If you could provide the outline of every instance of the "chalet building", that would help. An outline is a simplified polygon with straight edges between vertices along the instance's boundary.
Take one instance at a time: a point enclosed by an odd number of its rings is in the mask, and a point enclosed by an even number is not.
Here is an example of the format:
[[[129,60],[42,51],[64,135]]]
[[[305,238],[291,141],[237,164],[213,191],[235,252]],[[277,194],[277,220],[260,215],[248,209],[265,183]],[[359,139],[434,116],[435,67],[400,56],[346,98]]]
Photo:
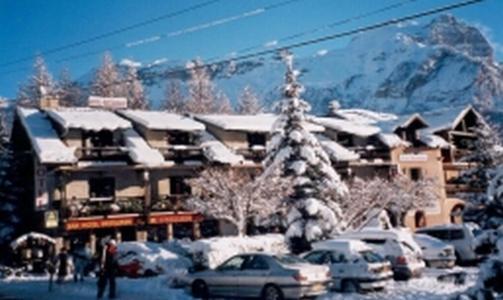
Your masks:
[[[12,140],[18,152],[26,154],[26,198],[33,210],[32,228],[68,240],[75,238],[90,241],[93,246],[100,237],[112,235],[123,240],[161,240],[176,237],[198,237],[218,233],[232,233],[225,223],[207,220],[197,213],[186,211],[184,203],[191,191],[185,180],[196,176],[207,166],[222,166],[248,169],[252,172],[260,171],[277,116],[270,114],[246,115],[199,115],[191,117],[160,111],[129,110],[125,107],[126,99],[91,97],[87,108],[60,108],[55,101],[41,101],[41,108],[17,108],[13,128]],[[475,137],[473,129],[482,118],[471,106],[462,109],[399,117],[362,110],[339,109],[336,113],[323,117],[313,117],[307,128],[316,136],[343,178],[380,176],[390,178],[399,172],[415,180],[422,178],[433,178],[438,182],[440,199],[435,207],[412,212],[407,217],[406,222],[411,228],[460,221],[459,215],[464,203],[454,196],[466,187],[454,183],[460,172],[470,166],[459,160]]]

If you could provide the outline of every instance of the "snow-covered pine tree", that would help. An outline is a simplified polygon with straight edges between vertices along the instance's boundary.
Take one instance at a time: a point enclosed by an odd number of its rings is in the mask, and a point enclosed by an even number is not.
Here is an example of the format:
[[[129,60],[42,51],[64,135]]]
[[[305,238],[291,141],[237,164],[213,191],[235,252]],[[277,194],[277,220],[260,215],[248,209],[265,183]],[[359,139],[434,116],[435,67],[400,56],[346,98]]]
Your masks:
[[[281,210],[282,201],[283,197],[289,193],[290,182],[278,176],[258,177],[253,178],[254,175],[243,169],[229,167],[229,168],[216,167],[218,168],[209,168],[205,170],[196,178],[188,180],[194,194],[192,198],[187,201],[188,208],[214,218],[227,221],[237,227],[238,235],[242,236],[246,234],[247,223],[254,217],[267,217]]]
[[[91,90],[91,94],[96,96],[109,97],[120,97],[124,96],[124,90],[123,85],[120,79],[119,73],[111,55],[109,52],[105,52],[104,56],[103,54],[102,64],[96,72],[95,77],[92,84]]]
[[[165,110],[175,113],[185,113],[185,106],[186,104],[182,93],[181,86],[181,82],[176,79],[168,80],[167,86],[165,91],[165,95],[164,102],[162,106]]]
[[[56,95],[56,90],[52,75],[49,72],[46,64],[42,56],[37,56],[34,63],[33,67],[34,71],[25,85],[20,85],[17,96],[17,103],[20,105],[30,107],[36,107],[38,103],[42,96],[51,95]]]
[[[251,87],[247,85],[243,90],[239,98],[238,107],[237,111],[239,114],[250,115],[254,115],[262,112],[262,107],[258,98],[256,94],[252,91]]]
[[[71,75],[68,68],[63,68],[60,74],[59,79],[57,85],[57,92],[59,99],[60,105],[65,106],[82,106],[82,102],[83,92],[81,88],[77,82],[71,79]]]
[[[143,84],[138,75],[138,70],[134,64],[128,64],[126,67],[126,73],[124,77],[124,83],[123,87],[125,95],[128,101],[128,108],[135,109],[146,109],[149,107],[147,99],[144,90]]]
[[[226,94],[221,91],[219,91],[216,96],[215,99],[215,107],[213,112],[220,114],[232,114],[235,112],[234,111],[231,104],[229,99]]]
[[[202,60],[196,59],[185,64],[190,74],[190,79],[188,83],[188,99],[186,103],[186,110],[191,113],[198,114],[212,113],[215,112],[215,94],[214,87],[207,69]]]
[[[343,219],[338,200],[347,194],[347,187],[342,181],[332,166],[329,158],[314,135],[309,132],[306,127],[307,120],[306,115],[310,108],[307,102],[299,98],[303,88],[297,81],[298,71],[293,69],[293,63],[291,54],[285,54],[284,57],[287,67],[284,89],[284,99],[281,100],[279,117],[275,125],[273,137],[268,145],[268,154],[264,162],[266,168],[262,176],[266,176],[278,169],[282,175],[291,177],[293,191],[285,200],[288,209],[287,220],[288,226],[286,236],[292,251],[298,253],[308,250],[312,242],[328,238],[343,229]]]

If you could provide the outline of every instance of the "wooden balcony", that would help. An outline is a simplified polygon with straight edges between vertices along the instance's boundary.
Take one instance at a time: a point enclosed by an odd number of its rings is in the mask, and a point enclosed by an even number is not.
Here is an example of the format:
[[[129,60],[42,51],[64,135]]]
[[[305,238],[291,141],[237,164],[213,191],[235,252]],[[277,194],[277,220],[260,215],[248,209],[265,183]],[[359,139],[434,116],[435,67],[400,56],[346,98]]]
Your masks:
[[[117,214],[139,214],[144,212],[144,199],[137,197],[101,197],[101,198],[71,199],[65,201],[66,205],[60,209],[63,218],[74,218],[94,216],[105,216]]]
[[[182,163],[185,161],[204,161],[205,159],[201,146],[191,145],[169,145],[171,146],[161,147],[157,148],[162,154],[166,160],[170,160],[178,163]]]
[[[76,149],[75,153],[78,159],[82,161],[101,161],[105,160],[110,161],[126,161],[129,159],[128,152],[126,147],[115,146],[113,147],[81,147]]]

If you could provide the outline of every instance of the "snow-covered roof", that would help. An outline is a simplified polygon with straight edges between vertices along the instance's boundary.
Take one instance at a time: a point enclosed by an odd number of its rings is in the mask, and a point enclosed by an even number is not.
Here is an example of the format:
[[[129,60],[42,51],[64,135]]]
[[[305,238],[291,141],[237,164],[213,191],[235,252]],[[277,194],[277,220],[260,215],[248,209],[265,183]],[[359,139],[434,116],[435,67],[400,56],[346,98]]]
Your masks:
[[[422,123],[424,128],[428,127],[428,125],[426,121],[417,113],[410,115],[403,115],[399,116],[395,119],[392,120],[380,121],[374,124],[380,128],[381,128],[382,132],[388,133],[392,133],[396,131],[397,129],[402,128],[408,127],[411,124],[416,120]]]
[[[319,124],[323,125],[327,128],[337,131],[345,132],[354,135],[362,137],[366,137],[374,135],[381,131],[379,127],[374,126],[363,123],[359,123],[347,120],[340,119],[331,117],[319,117],[314,120]]]
[[[114,131],[120,129],[127,129],[132,127],[131,123],[112,112],[107,110],[94,109],[90,108],[60,108],[56,109],[51,109],[47,110],[48,115],[65,129],[80,129],[90,131],[96,131],[107,130]]]
[[[451,145],[441,137],[433,134],[431,134],[426,131],[422,131],[419,135],[419,140],[425,144],[427,146],[433,148],[444,148],[442,149],[449,148]]]
[[[162,154],[157,150],[150,147],[144,139],[134,130],[134,129],[130,128],[124,131],[124,139],[125,143],[128,148],[128,153],[130,157],[135,163],[142,164],[150,166],[155,166],[160,165],[164,163],[164,158]]]
[[[273,114],[259,114],[255,115],[198,115],[196,118],[204,122],[220,128],[224,130],[235,131],[254,132],[265,133],[272,132],[275,123],[277,119],[277,116]],[[307,130],[313,132],[321,132],[325,129],[318,125],[309,122],[305,124]]]
[[[11,242],[10,246],[12,249],[16,249],[19,245],[25,242],[29,239],[45,240],[46,241],[52,244],[56,244],[56,241],[52,238],[47,235],[40,233],[35,232],[31,232],[22,235],[13,241]]]
[[[119,111],[119,114],[134,122],[138,123],[147,128],[154,130],[168,130],[191,131],[201,131],[205,129],[205,125],[191,118],[176,114],[165,111],[156,111],[134,110],[125,110],[123,111]]]
[[[388,113],[378,112],[373,111],[364,109],[339,109],[333,112],[334,116],[353,122],[363,124],[375,124],[379,122],[385,122],[395,120],[398,118],[396,115]]]
[[[472,111],[478,116],[481,121],[483,121],[483,119],[477,111],[470,105],[469,106],[455,107],[450,107],[428,112],[423,114],[423,118],[424,118],[430,127],[426,130],[430,133],[436,133],[443,130],[450,130],[455,128],[458,124],[465,116],[468,112]]]
[[[41,163],[52,163],[56,164],[67,163],[73,163],[77,161],[77,158],[74,153],[74,149],[67,146],[62,142],[47,116],[42,112],[36,109],[17,107],[17,113],[22,124],[28,136],[38,158]]]
[[[318,134],[317,137],[322,147],[329,156],[331,160],[342,162],[343,161],[352,161],[357,160],[361,157],[357,153],[353,151],[348,149],[336,142],[327,138],[327,137],[321,134]]]
[[[407,146],[410,144],[409,143],[403,140],[397,135],[393,133],[379,133],[377,136],[378,139],[389,148],[392,148],[400,146]]]
[[[236,165],[244,162],[245,158],[241,155],[236,154],[227,147],[221,142],[212,135],[206,131],[200,137],[201,141],[200,145],[203,150],[203,153],[208,160],[224,164]]]

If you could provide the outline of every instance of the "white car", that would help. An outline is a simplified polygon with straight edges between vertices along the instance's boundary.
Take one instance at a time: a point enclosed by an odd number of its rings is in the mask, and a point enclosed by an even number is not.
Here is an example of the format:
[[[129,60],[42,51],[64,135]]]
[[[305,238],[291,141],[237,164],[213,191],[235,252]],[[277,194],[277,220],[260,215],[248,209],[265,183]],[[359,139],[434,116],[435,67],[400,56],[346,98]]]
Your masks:
[[[360,241],[356,240],[350,240],[337,239],[318,242],[313,244],[313,250],[304,255],[304,259],[314,264],[321,264],[329,266],[333,281],[333,287],[344,292],[355,292],[373,290],[382,290],[389,282],[393,277],[393,273],[391,269],[391,264],[374,251],[371,247]]]
[[[305,297],[313,297],[325,294],[331,280],[329,268],[325,266],[313,265],[302,259],[294,256],[259,253],[251,253],[237,255],[232,257],[222,264],[214,269],[192,272],[187,275],[186,281],[187,287],[195,298],[228,297],[234,298],[239,297],[260,298],[268,300],[289,299],[299,299]]]
[[[428,267],[439,268],[452,268],[455,264],[456,259],[455,254],[455,250],[453,246],[449,245],[438,239],[425,234],[414,234],[414,238],[415,240],[421,248],[423,255],[423,259]]]
[[[425,263],[422,259],[422,252],[419,246],[414,240],[411,233],[406,229],[396,229],[386,230],[374,228],[366,228],[360,231],[344,233],[340,238],[345,239],[356,239],[365,242],[383,257],[391,263],[394,275],[394,279],[399,280],[407,280],[413,277],[420,277],[425,267]]]
[[[463,263],[476,262],[479,258],[475,250],[477,245],[476,239],[470,227],[463,224],[448,224],[446,225],[441,225],[417,229],[416,233],[426,234],[439,239],[448,244],[452,245],[455,249],[455,254],[458,261]]]

